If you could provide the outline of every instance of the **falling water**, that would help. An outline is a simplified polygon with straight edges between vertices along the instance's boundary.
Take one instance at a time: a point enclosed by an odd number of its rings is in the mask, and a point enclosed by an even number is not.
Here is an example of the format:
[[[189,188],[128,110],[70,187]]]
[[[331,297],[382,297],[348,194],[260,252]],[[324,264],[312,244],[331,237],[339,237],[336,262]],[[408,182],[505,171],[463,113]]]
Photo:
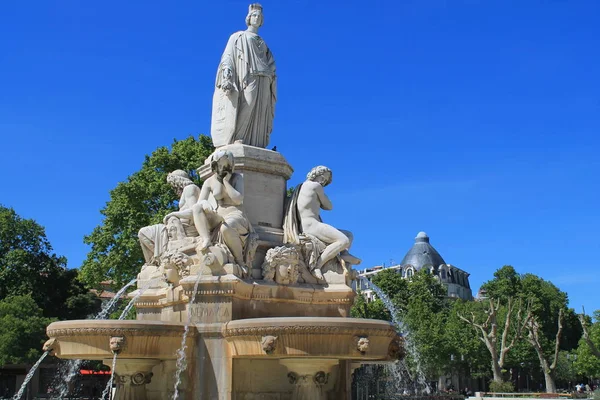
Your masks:
[[[422,370],[422,366],[420,356],[415,344],[411,337],[410,332],[404,323],[401,319],[401,315],[394,305],[390,298],[377,285],[363,277],[359,278],[364,281],[375,293],[382,301],[392,316],[392,320],[399,334],[403,335],[405,349],[415,364],[415,376],[411,376],[410,372],[404,360],[396,362],[387,368],[389,373],[395,376],[398,383],[406,381],[406,378],[411,381],[417,383],[420,388],[428,394],[432,391]]]
[[[19,400],[24,393],[30,380],[31,380],[35,372],[41,363],[44,359],[50,352],[52,350],[46,350],[38,360],[32,367],[26,376],[25,379],[18,392],[13,398],[13,400]]]
[[[102,400],[106,399],[110,399],[110,393],[112,388],[113,380],[115,375],[115,371],[118,352],[115,352],[113,358],[111,370],[111,376],[102,394],[101,399]]]
[[[176,362],[177,370],[175,376],[175,380],[173,400],[178,400],[179,390],[179,386],[181,383],[181,372],[186,369],[187,365],[186,361],[187,337],[191,323],[192,315],[192,311],[191,307],[195,300],[199,285],[201,276],[202,275],[198,274],[189,303],[188,310],[188,316],[183,335],[182,339],[181,346],[177,352],[178,357]]]
[[[159,279],[156,279],[146,282],[142,288],[138,289],[138,293],[130,300],[128,304],[120,315],[119,320],[124,320],[140,296],[147,290],[159,281]]]
[[[68,394],[70,384],[76,376],[84,360],[68,360],[59,370],[58,375],[58,379],[62,378],[57,387],[58,393],[58,399],[66,398]],[[99,312],[95,315],[93,319],[105,319],[110,313],[118,301],[128,288],[132,286],[138,279],[133,279],[120,289],[110,301],[104,304]]]
[[[134,278],[117,292],[113,298],[104,306],[102,308],[100,312],[96,315],[94,319],[105,319],[111,311],[112,308],[129,287],[133,285],[138,280]]]

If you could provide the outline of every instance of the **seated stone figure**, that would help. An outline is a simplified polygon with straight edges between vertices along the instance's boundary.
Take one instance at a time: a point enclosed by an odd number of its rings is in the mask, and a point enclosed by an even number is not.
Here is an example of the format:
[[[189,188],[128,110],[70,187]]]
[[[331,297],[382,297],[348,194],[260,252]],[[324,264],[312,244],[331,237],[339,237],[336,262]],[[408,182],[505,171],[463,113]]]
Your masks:
[[[322,268],[328,263],[339,257],[347,264],[358,264],[362,261],[348,253],[353,237],[350,232],[339,230],[330,225],[323,223],[319,213],[321,209],[332,210],[332,203],[326,195],[323,188],[332,182],[332,173],[330,169],[324,166],[317,166],[308,173],[306,181],[296,187],[292,196],[287,205],[284,223],[284,243],[300,245],[306,250],[308,249],[310,254],[305,260],[312,274],[319,279],[323,279]]]
[[[166,251],[169,241],[177,240],[186,237],[190,237],[199,236],[191,220],[185,218],[169,220],[169,218],[165,218],[164,224],[157,224],[141,228],[138,235],[145,260],[147,265],[159,265],[159,261],[160,255]],[[179,206],[180,211],[184,212],[191,209],[197,202],[200,194],[200,188],[191,180],[186,172],[182,170],[176,170],[168,174],[167,181],[180,195]]]
[[[199,237],[199,243],[196,248],[198,255],[208,252],[210,246],[216,243],[222,243],[228,248],[235,262],[242,270],[245,276],[248,271],[247,265],[251,265],[255,243],[255,236],[251,225],[242,210],[243,198],[243,176],[234,172],[234,161],[233,154],[228,151],[218,151],[212,156],[211,167],[214,174],[204,182],[197,201],[193,206],[167,215],[165,221],[175,217],[181,220],[192,220]]]

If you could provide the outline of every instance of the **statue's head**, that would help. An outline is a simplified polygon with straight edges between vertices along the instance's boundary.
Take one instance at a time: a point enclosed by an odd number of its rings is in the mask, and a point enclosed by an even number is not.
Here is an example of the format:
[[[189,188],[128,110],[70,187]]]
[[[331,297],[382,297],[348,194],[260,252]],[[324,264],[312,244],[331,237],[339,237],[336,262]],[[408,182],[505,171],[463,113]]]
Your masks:
[[[189,185],[194,184],[194,183],[189,177],[188,173],[182,170],[175,170],[167,175],[167,182],[180,194],[182,193],[184,188]]]
[[[261,344],[262,348],[265,353],[269,354],[273,353],[276,348],[277,342],[278,337],[271,335],[266,335],[268,336],[263,336],[261,340]]]
[[[307,179],[321,184],[322,186],[326,186],[331,183],[332,179],[332,171],[328,167],[324,166],[317,166],[313,168],[307,175]]]
[[[302,267],[303,262],[300,257],[300,254],[297,248],[293,246],[278,246],[267,251],[262,267],[265,280],[271,281],[274,280],[280,284],[288,285],[297,283],[300,276],[300,270]]]
[[[109,345],[110,349],[113,353],[118,354],[124,349],[125,343],[125,337],[120,337],[122,336],[116,337],[116,336],[110,338]]]
[[[245,21],[247,26],[251,26],[257,28],[261,27],[263,24],[263,19],[262,6],[258,3],[254,3],[249,6],[248,14]]]
[[[211,170],[217,175],[223,177],[228,173],[233,173],[234,169],[234,158],[233,154],[229,151],[225,151],[217,151],[212,157],[211,166]]]

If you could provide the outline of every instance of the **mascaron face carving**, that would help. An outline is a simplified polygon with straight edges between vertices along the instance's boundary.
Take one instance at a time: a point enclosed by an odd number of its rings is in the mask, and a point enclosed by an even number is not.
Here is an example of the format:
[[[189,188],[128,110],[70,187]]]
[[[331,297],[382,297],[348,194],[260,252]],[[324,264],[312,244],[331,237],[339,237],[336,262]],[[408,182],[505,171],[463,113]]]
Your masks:
[[[277,341],[278,337],[270,335],[268,335],[262,337],[261,344],[263,351],[268,354],[271,354],[276,348]]]
[[[125,337],[116,336],[110,338],[109,347],[110,345],[110,350],[114,353],[119,353],[124,349],[125,345]]]
[[[405,358],[404,339],[400,336],[398,335],[391,341],[388,347],[388,356],[393,359],[397,359],[399,360]]]
[[[364,353],[368,351],[370,343],[368,338],[365,336],[355,336],[354,338],[356,342],[356,347],[358,351],[364,354]]]
[[[56,355],[55,354],[59,346],[59,341],[55,338],[50,338],[44,343],[43,348],[44,351],[49,351],[51,356],[52,355]]]

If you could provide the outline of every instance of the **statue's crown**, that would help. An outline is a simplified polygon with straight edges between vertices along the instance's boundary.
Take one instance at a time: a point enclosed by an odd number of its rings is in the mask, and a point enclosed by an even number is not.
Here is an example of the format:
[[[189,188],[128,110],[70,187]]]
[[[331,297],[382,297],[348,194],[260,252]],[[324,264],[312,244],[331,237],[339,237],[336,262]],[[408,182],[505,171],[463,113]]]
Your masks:
[[[257,3],[254,3],[249,5],[249,13],[251,13],[254,11],[259,11],[262,13],[263,8],[261,4]]]

